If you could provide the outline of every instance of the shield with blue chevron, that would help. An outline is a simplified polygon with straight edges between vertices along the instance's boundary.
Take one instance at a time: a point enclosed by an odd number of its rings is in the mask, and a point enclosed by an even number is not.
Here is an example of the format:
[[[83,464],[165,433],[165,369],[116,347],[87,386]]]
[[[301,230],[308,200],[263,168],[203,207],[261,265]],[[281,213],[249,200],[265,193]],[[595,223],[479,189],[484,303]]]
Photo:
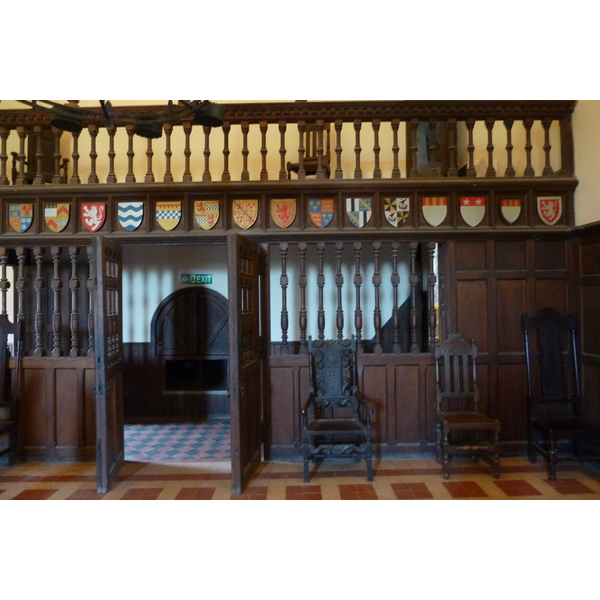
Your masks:
[[[372,212],[372,198],[346,198],[346,212],[349,222],[354,226],[361,229],[370,219]]]
[[[182,213],[181,208],[181,201],[156,202],[156,218],[159,225],[166,231],[172,231],[180,222]]]

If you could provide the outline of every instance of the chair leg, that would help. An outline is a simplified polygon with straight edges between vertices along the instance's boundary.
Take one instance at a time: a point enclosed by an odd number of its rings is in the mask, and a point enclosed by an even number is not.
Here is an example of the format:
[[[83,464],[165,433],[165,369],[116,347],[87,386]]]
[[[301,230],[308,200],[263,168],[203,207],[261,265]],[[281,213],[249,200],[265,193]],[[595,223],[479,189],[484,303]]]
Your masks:
[[[304,483],[309,483],[309,461],[306,457],[304,460],[303,479]]]
[[[365,458],[367,467],[367,481],[372,483],[373,479],[372,458],[370,456]]]
[[[556,469],[558,461],[558,454],[555,441],[553,437],[551,437],[550,442],[550,446],[548,454],[549,462],[549,481],[556,481]]]
[[[442,431],[439,422],[436,427],[436,462],[441,464],[443,455],[442,448]]]

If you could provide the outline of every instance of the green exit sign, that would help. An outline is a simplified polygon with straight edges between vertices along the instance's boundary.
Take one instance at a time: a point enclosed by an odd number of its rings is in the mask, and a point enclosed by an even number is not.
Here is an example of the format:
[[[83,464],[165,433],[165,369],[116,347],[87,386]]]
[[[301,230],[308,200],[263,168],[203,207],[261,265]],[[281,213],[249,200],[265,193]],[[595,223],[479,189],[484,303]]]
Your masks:
[[[181,284],[211,284],[214,282],[212,281],[213,275],[211,274],[181,274]]]

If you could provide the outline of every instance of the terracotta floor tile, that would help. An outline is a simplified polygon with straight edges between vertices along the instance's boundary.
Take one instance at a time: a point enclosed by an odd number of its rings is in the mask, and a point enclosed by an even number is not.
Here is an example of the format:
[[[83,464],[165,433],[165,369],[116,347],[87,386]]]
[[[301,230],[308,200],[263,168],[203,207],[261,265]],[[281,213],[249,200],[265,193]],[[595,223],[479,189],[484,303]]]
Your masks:
[[[97,492],[97,491],[90,489],[77,489],[65,499],[68,500],[99,500],[105,497],[106,494]]]
[[[443,485],[449,492],[453,498],[461,499],[466,498],[484,498],[489,496],[481,487],[479,484],[473,481],[444,481]]]
[[[133,488],[125,492],[121,498],[123,500],[156,500],[163,489],[159,488]]]
[[[577,494],[593,494],[594,491],[576,479],[572,478],[564,479],[555,481],[551,481],[547,479],[544,480],[547,484],[551,486],[562,495]]]
[[[15,496],[12,500],[45,500],[49,498],[59,490],[56,489],[27,489],[29,490],[24,490]]]
[[[370,484],[339,484],[340,499],[344,500],[377,500],[378,498],[373,485],[369,483]]]
[[[425,483],[392,483],[392,488],[398,499],[406,499],[408,500],[413,499],[417,500],[428,499],[433,499],[433,496]]]
[[[180,491],[175,498],[177,500],[211,500],[215,492],[215,488],[184,487]]]
[[[511,497],[534,496],[541,496],[542,493],[525,480],[495,480],[494,482],[507,496]]]
[[[321,500],[323,499],[320,485],[294,485],[290,486],[286,486],[286,494],[285,496],[286,500]]]
[[[231,500],[267,500],[268,486],[250,486],[240,495],[231,494]]]

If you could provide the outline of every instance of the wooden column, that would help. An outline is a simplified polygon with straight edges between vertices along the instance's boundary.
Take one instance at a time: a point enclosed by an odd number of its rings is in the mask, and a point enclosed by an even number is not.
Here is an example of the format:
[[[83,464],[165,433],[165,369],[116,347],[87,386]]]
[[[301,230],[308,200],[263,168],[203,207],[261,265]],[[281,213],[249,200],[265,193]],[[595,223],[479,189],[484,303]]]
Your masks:
[[[552,118],[546,117],[542,120],[542,124],[544,131],[544,145],[545,165],[542,174],[544,176],[550,176],[554,175],[554,171],[551,165],[551,161],[550,154],[551,150],[550,137],[550,128],[552,124]]]
[[[155,177],[153,173],[153,169],[152,164],[154,152],[153,149],[152,138],[148,138],[147,141],[146,158],[147,156],[147,171],[144,180],[145,183],[152,183],[155,181]]]
[[[379,134],[381,119],[375,118],[372,123],[374,134],[374,145],[373,149],[374,153],[374,164],[373,179],[380,179],[382,175],[380,164],[380,155]]]
[[[117,180],[115,172],[115,159],[116,155],[114,142],[117,128],[114,124],[109,124],[106,129],[109,137],[109,149],[108,153],[109,163],[109,169],[106,181],[106,183],[117,183]]]
[[[476,169],[474,165],[474,151],[475,147],[473,141],[473,132],[475,123],[475,119],[471,118],[466,118],[466,124],[468,135],[467,152],[468,150],[468,160],[467,177],[476,177],[477,175]]]
[[[266,121],[261,121],[259,125],[260,130],[261,134],[261,147],[260,151],[261,157],[261,164],[260,181],[268,181],[267,160],[267,144],[266,139],[268,124]]]
[[[61,247],[53,246],[51,250],[53,262],[53,278],[51,283],[51,287],[53,294],[53,303],[52,324],[53,340],[52,357],[59,357],[63,355],[61,340],[61,324],[62,320],[61,303],[61,299],[62,281],[60,275],[60,262],[62,251]]]
[[[355,242],[353,246],[355,266],[354,282],[355,290],[355,327],[357,343],[357,350],[361,353],[363,350],[362,334],[363,320],[361,302],[361,288],[362,284],[361,263],[361,258],[362,242]]]
[[[128,138],[128,148],[127,152],[128,164],[128,170],[125,181],[128,183],[132,183],[136,181],[135,175],[133,171],[133,162],[135,154],[133,149],[134,129],[133,125],[126,125],[126,131]]]
[[[512,143],[512,129],[514,122],[514,118],[509,117],[504,119],[504,124],[506,129],[507,137],[506,152],[507,150],[507,166],[505,172],[505,177],[514,177],[516,173],[512,163],[512,152],[514,147]]]
[[[359,119],[354,119],[355,141],[355,146],[354,150],[355,154],[355,161],[354,178],[358,179],[362,178],[362,171],[360,161],[361,150],[360,139],[360,134],[362,125],[362,121]]]
[[[410,352],[416,354],[420,352],[419,337],[419,323],[418,296],[420,292],[419,286],[420,280],[419,272],[417,268],[417,256],[419,245],[417,242],[410,242],[409,246],[410,264],[410,275],[409,279],[410,287],[410,314],[409,318],[410,334]]]
[[[325,282],[324,275],[324,260],[325,242],[317,242],[318,268],[317,284],[318,288],[318,310],[317,314],[318,334],[318,339],[323,341],[324,337],[325,322],[324,299],[324,294],[323,296]]]
[[[165,159],[166,163],[165,168],[165,172],[163,178],[163,182],[168,183],[173,183],[174,179],[171,170],[172,151],[171,148],[171,139],[173,128],[173,124],[168,122],[164,124],[165,140]]]
[[[90,137],[91,146],[89,155],[90,157],[90,173],[88,177],[88,183],[99,183],[99,179],[96,172],[96,163],[97,159],[96,144],[96,140],[98,133],[98,126],[95,124],[88,124],[88,130]]]
[[[447,120],[448,138],[448,153],[449,163],[447,177],[458,177],[457,150],[457,118],[451,118]]]
[[[68,248],[71,265],[71,274],[69,282],[70,298],[71,298],[70,307],[70,348],[69,357],[75,357],[79,356],[79,322],[78,299],[80,284],[77,269],[77,262],[79,254],[79,248],[72,246]]]
[[[419,118],[412,118],[408,124],[409,129],[410,149],[411,163],[411,167],[409,175],[411,178],[419,176],[418,161],[418,152],[417,131],[419,123]]]
[[[299,142],[298,151],[298,155],[299,159],[298,166],[298,179],[305,179],[306,175],[304,161],[305,151],[304,138],[306,122],[301,119],[298,123]]]
[[[43,262],[45,251],[42,247],[34,247],[33,251],[35,259],[36,269],[36,277],[34,281],[34,286],[36,299],[35,324],[35,342],[34,357],[41,357],[46,355],[44,340],[45,332],[44,292],[46,285],[43,273]]]
[[[287,127],[286,121],[280,120],[278,125],[279,129],[280,137],[280,147],[279,151],[280,157],[280,164],[279,179],[284,181],[287,177],[286,168],[286,163],[285,159],[286,153],[285,141],[286,125]]]
[[[19,139],[19,152],[17,156],[18,162],[18,173],[15,181],[15,185],[23,185],[27,183],[25,175],[25,163],[26,157],[25,150],[26,136],[26,132],[25,127],[19,125],[16,129]]]
[[[33,130],[35,138],[35,174],[33,184],[38,185],[44,183],[42,162],[43,156],[41,144],[42,144],[42,130],[41,126],[34,126]]]
[[[289,281],[287,275],[287,265],[288,243],[280,243],[279,247],[280,251],[281,267],[280,285],[281,289],[282,297],[281,324],[281,329],[282,335],[281,339],[282,343],[282,354],[289,354],[288,339],[289,316],[287,306],[287,290]]]
[[[394,118],[391,120],[391,124],[393,136],[393,141],[392,150],[393,158],[392,179],[399,179],[401,176],[401,172],[399,168],[399,149],[398,132],[400,120],[398,118]]]
[[[432,353],[436,342],[436,334],[437,322],[435,304],[435,289],[437,278],[434,268],[434,264],[436,244],[435,242],[428,242],[427,247],[428,258],[427,263],[427,267],[428,277],[427,282],[428,296],[428,335],[429,351]]]
[[[531,159],[532,144],[531,141],[531,130],[533,123],[533,118],[527,116],[523,121],[526,133],[526,141],[525,145],[526,157],[526,166],[524,172],[524,176],[528,177],[531,176],[531,177],[535,175],[534,168],[533,170]]]
[[[78,132],[72,132],[73,145],[72,156],[73,161],[72,172],[71,177],[69,181],[70,184],[80,184],[81,180],[78,171],[78,164],[80,156],[78,149],[78,144],[80,133]]]
[[[0,314],[7,315],[7,294],[10,287],[10,283],[7,276],[8,249],[2,246],[0,249]]]
[[[436,159],[438,147],[436,141],[435,131],[437,126],[437,118],[430,118],[428,123],[430,132],[429,141],[428,153],[429,159],[429,177],[438,177],[440,173],[439,167]]]
[[[228,182],[232,179],[229,170],[229,157],[230,153],[229,146],[229,136],[231,125],[229,121],[224,121],[222,128],[223,132],[224,140],[223,156],[224,160],[224,168],[223,173],[221,179],[224,182]]]
[[[242,152],[242,163],[241,181],[249,181],[250,178],[248,168],[248,157],[249,153],[248,144],[249,122],[243,120],[241,124],[242,137],[243,141]]]
[[[307,353],[307,322],[306,299],[306,288],[307,284],[306,267],[306,258],[307,244],[304,242],[300,242],[298,246],[300,261],[299,283],[300,293],[299,325],[300,335],[300,353]]]
[[[380,294],[381,278],[379,262],[379,256],[381,248],[381,242],[377,241],[372,244],[374,260],[374,271],[372,279],[374,290],[374,298],[375,302],[374,311],[374,327],[375,333],[374,354],[383,354],[381,333],[382,323],[380,301]]]
[[[344,280],[342,270],[342,264],[343,242],[336,242],[335,250],[336,256],[336,273],[335,282],[337,290],[336,328],[337,330],[337,339],[343,339],[344,321],[343,305],[342,301],[343,295],[343,284]]]
[[[324,142],[323,138],[324,126],[324,122],[321,118],[316,121],[317,142],[317,146],[316,150],[317,156],[317,164],[316,179],[325,179],[326,175],[323,163],[324,161]]]
[[[9,179],[7,175],[7,162],[8,158],[7,149],[7,143],[9,131],[6,127],[0,127],[0,185],[9,185],[10,183]]]
[[[94,304],[93,300],[94,292],[94,288],[95,270],[93,256],[93,250],[91,246],[87,246],[86,250],[88,262],[88,277],[86,283],[86,287],[88,294],[88,316],[87,321],[88,329],[88,333],[87,356],[94,356],[95,351],[94,348],[95,343],[94,336]]]
[[[397,353],[401,352],[400,339],[400,313],[398,299],[398,289],[400,281],[398,270],[398,255],[400,244],[397,242],[391,242],[392,269],[391,282],[393,294],[392,319],[393,324],[392,345],[393,352]]]
[[[211,153],[210,148],[210,135],[212,128],[207,126],[203,126],[203,130],[205,143],[204,148],[204,162],[205,160],[204,172],[202,178],[202,182],[211,182],[211,176],[209,162]]]
[[[184,161],[185,165],[182,180],[184,182],[192,182],[192,177],[190,167],[191,148],[190,147],[190,137],[192,129],[192,123],[189,121],[183,121],[183,129],[185,137],[184,157]]]
[[[16,280],[15,285],[17,293],[17,322],[26,322],[27,315],[26,302],[28,283],[25,276],[25,267],[27,256],[25,247],[17,247],[15,250],[17,255],[18,267],[17,279]],[[25,335],[22,344],[24,351],[27,351],[27,335]]]
[[[495,177],[496,173],[495,169],[493,165],[493,153],[494,149],[493,140],[493,127],[496,120],[492,117],[488,117],[485,121],[485,125],[487,130],[488,136],[487,150],[488,156],[488,166],[486,170],[486,177]]]
[[[338,179],[343,178],[343,171],[341,165],[341,156],[342,152],[341,139],[341,133],[343,122],[341,119],[337,119],[334,126],[336,133],[336,145],[335,149],[336,157],[336,161],[335,178]]]

